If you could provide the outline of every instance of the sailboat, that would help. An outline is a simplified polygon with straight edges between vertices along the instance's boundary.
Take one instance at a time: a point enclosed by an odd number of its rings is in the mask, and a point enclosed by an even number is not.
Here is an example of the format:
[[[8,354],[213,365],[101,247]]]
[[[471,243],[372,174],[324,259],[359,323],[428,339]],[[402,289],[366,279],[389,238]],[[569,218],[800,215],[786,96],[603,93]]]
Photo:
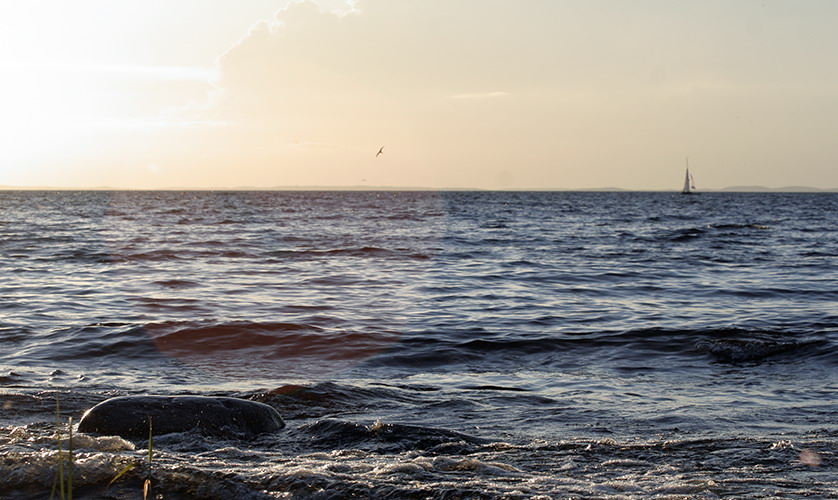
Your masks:
[[[687,156],[686,161],[686,171],[684,185],[681,194],[693,194],[693,192],[696,188],[695,187],[694,180],[692,176],[689,172],[689,162]]]

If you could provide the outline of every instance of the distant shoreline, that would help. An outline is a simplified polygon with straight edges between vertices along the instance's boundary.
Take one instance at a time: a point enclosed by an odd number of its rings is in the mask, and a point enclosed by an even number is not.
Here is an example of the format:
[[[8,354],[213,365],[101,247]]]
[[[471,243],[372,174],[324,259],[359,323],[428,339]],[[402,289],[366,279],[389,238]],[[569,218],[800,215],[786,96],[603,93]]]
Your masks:
[[[447,188],[392,186],[291,186],[257,187],[252,186],[199,188],[191,187],[139,188],[126,188],[102,186],[98,187],[59,187],[37,186],[12,186],[0,185],[0,191],[95,191],[180,192],[184,191],[207,192],[234,192],[257,191],[267,192],[298,191],[331,191],[336,192],[343,191],[442,192],[467,192],[471,191],[482,192],[667,192],[678,193],[677,189],[662,190],[658,189],[628,189],[613,187],[589,188],[521,188],[499,189],[461,187]],[[823,189],[806,186],[789,186],[777,188],[773,188],[762,186],[732,186],[719,189],[704,189],[696,192],[703,193],[833,193],[838,192],[838,188]]]

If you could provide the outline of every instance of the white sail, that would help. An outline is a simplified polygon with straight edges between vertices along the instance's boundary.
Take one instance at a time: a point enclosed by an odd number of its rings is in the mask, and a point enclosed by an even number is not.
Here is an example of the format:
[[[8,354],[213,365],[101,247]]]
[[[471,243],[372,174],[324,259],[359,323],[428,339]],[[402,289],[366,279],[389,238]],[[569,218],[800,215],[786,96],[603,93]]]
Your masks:
[[[692,181],[692,177],[689,172],[689,167],[688,156],[686,159],[686,169],[684,185],[682,192],[682,194],[691,194],[691,189],[695,189]]]

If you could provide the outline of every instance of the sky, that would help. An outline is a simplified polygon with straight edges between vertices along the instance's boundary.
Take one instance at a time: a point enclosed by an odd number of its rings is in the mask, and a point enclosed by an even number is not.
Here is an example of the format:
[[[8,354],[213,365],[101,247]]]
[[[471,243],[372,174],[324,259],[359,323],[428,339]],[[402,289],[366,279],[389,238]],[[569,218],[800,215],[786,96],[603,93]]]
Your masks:
[[[537,189],[680,189],[687,156],[698,190],[741,185],[838,187],[838,2],[827,0],[417,0],[145,0],[141,2],[102,0],[0,0],[0,185],[145,189],[304,186],[391,186],[436,188]]]

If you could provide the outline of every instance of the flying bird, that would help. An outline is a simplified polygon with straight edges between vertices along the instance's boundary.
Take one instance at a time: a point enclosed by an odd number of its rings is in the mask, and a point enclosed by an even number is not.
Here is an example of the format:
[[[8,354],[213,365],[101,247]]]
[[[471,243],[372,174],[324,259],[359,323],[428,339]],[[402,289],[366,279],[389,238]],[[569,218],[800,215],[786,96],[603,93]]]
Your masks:
[[[384,146],[382,146],[376,154],[376,158],[383,153],[383,150]]]

